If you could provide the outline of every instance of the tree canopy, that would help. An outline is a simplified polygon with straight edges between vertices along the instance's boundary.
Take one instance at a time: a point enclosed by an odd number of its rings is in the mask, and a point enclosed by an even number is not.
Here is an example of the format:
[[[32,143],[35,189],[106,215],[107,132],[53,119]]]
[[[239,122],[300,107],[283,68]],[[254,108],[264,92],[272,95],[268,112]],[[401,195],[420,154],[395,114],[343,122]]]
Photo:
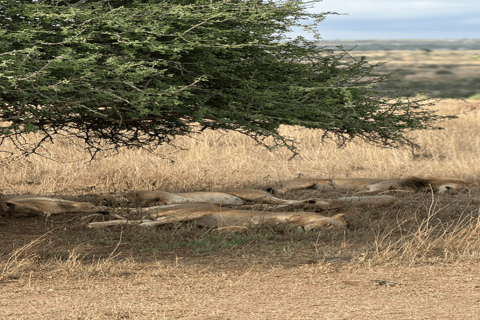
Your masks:
[[[400,143],[415,144],[405,136],[410,130],[431,128],[440,117],[424,109],[418,100],[392,99],[375,91],[375,85],[385,79],[371,75],[374,66],[363,59],[341,62],[342,55],[325,54],[315,42],[299,37],[290,41],[284,37],[292,27],[305,25],[304,21],[321,22],[327,13],[317,14],[308,13],[307,9],[313,2],[290,0],[271,1],[257,0],[28,0],[0,0],[0,144],[10,139],[28,155],[56,136],[82,138],[93,157],[99,150],[138,147],[152,147],[173,142],[176,136],[192,134],[207,129],[239,131],[269,148],[284,146],[295,152],[295,142],[279,133],[279,125],[296,125],[324,130],[326,138],[335,138],[341,145],[356,137],[387,146],[395,146]],[[40,132],[43,138],[32,143],[23,138],[30,132]]]

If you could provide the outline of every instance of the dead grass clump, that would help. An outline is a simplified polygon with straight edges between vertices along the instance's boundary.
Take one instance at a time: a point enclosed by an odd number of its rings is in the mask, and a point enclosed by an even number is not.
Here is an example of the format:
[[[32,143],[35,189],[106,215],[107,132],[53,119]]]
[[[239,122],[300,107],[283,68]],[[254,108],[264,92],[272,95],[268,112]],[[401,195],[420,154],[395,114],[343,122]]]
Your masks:
[[[4,253],[0,254],[0,283],[7,280],[11,279],[15,279],[19,278],[20,274],[24,273],[25,271],[34,269],[34,266],[38,257],[37,249],[44,241],[47,234],[44,235],[17,249],[10,253]]]
[[[129,275],[138,271],[139,266],[133,258],[129,258],[118,260],[115,255],[105,258],[99,258],[95,260],[84,260],[74,247],[69,253],[67,260],[57,259],[51,259],[47,262],[42,264],[41,270],[42,269],[47,272],[53,272],[58,276],[66,276],[70,278],[75,278],[79,279],[93,277],[116,277]]]
[[[476,260],[480,259],[480,217],[477,212],[464,211],[454,219],[446,222],[440,215],[443,210],[448,210],[446,206],[441,206],[432,196],[432,202],[426,213],[426,217],[419,219],[415,218],[413,224],[407,223],[413,219],[407,219],[394,223],[382,230],[378,230],[375,235],[374,245],[375,249],[370,260],[371,264],[398,264],[409,265],[425,263],[447,263],[472,259]]]

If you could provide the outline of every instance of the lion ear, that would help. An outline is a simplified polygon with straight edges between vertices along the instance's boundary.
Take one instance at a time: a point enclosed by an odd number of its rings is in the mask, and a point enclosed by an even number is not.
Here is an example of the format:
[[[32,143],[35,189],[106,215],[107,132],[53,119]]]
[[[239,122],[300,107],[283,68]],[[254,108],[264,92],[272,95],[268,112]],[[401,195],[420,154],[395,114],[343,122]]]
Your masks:
[[[345,214],[341,213],[340,214],[336,214],[336,215],[331,217],[331,219],[340,220],[345,220]]]
[[[345,214],[341,213],[336,215],[335,215],[330,218],[330,219],[334,220],[339,221],[340,224],[347,228],[349,228],[349,224],[345,216]]]

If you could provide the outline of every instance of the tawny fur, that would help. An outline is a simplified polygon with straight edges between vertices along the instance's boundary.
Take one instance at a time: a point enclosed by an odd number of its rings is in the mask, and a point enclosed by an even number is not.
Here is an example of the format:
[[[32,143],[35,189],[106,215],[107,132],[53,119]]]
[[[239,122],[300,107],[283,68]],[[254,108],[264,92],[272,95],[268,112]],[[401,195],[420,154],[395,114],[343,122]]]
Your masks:
[[[251,189],[231,189],[219,192],[199,192],[177,193],[170,193],[162,191],[137,191],[128,193],[124,196],[131,202],[145,205],[158,204],[172,204],[179,203],[204,202],[222,205],[241,205],[245,204],[245,201],[252,201],[273,204],[300,204],[314,201],[313,199],[301,200],[287,200],[276,198],[266,191]]]
[[[347,225],[344,215],[340,214],[333,217],[327,217],[316,213],[306,212],[272,212],[258,211],[240,210],[222,207],[211,204],[201,203],[187,203],[185,204],[178,204],[160,207],[153,213],[152,211],[151,217],[158,220],[153,222],[149,225],[156,225],[188,220],[195,220],[199,225],[211,227],[241,226],[248,227],[254,227],[263,224],[285,224],[296,227],[303,227],[307,230],[319,228],[331,228],[329,229],[343,228]]]
[[[440,178],[429,178],[409,177],[411,178],[393,179],[372,179],[364,178],[335,179],[303,178],[288,180],[281,183],[281,187],[273,190],[279,193],[284,193],[289,191],[312,188],[313,189],[328,191],[351,192],[359,194],[364,194],[386,192],[395,190],[415,192],[422,191],[430,188],[435,192],[441,193],[452,190],[461,190],[470,187],[475,187],[479,183],[472,181],[468,181],[460,179]]]
[[[338,229],[345,228],[347,225],[344,215],[340,214],[332,217],[327,217],[316,213],[308,212],[270,212],[260,211],[240,210],[222,207],[207,203],[183,203],[179,204],[173,204],[155,207],[146,208],[142,211],[157,220],[140,222],[140,226],[146,226],[150,227],[184,221],[195,220],[197,224],[203,226],[220,228],[229,227],[233,230],[237,230],[245,228],[257,227],[263,224],[285,224],[294,227],[302,227],[306,230],[319,229]],[[104,227],[112,224],[108,224],[101,222],[94,222],[89,224],[89,228],[93,228]],[[119,225],[127,224],[126,220],[120,220],[114,225]],[[139,222],[129,222],[127,223],[134,224]]]
[[[221,192],[201,192],[179,193],[171,193],[155,190],[157,191],[137,191],[125,194],[125,197],[129,200],[134,203],[146,205],[157,204],[174,204],[179,203],[202,202],[214,203],[221,205],[240,205],[245,204],[243,200],[237,197]]]
[[[4,201],[2,205],[3,210],[8,214],[17,216],[21,215],[28,216],[33,216],[45,214],[73,213],[78,212],[90,213],[95,212],[106,212],[105,208],[96,206],[86,202],[78,202],[60,199],[32,196],[20,196],[18,197],[14,197]]]

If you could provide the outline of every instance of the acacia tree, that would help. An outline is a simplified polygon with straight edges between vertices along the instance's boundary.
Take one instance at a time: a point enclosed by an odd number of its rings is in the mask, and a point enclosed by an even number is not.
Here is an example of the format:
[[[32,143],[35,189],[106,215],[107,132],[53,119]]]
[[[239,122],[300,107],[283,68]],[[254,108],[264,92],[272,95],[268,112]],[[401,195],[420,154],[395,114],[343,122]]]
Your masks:
[[[165,143],[172,144],[176,136],[193,134],[208,129],[239,131],[269,148],[284,146],[295,152],[295,141],[279,133],[279,125],[296,125],[324,130],[324,138],[335,138],[341,145],[356,137],[387,146],[395,146],[400,143],[415,144],[404,135],[410,130],[431,128],[439,117],[422,108],[421,101],[389,98],[374,90],[374,86],[385,78],[371,76],[373,66],[363,59],[341,64],[341,56],[325,55],[315,43],[302,38],[286,41],[285,36],[292,26],[302,26],[301,21],[309,20],[322,21],[327,13],[311,14],[306,11],[310,3],[294,0],[273,1],[257,0],[23,0],[0,1],[0,144],[10,140],[26,154],[35,153],[46,142],[58,136],[82,139],[93,158],[99,150],[139,147],[154,147]],[[26,133],[39,132],[43,138],[34,142],[24,139]]]

